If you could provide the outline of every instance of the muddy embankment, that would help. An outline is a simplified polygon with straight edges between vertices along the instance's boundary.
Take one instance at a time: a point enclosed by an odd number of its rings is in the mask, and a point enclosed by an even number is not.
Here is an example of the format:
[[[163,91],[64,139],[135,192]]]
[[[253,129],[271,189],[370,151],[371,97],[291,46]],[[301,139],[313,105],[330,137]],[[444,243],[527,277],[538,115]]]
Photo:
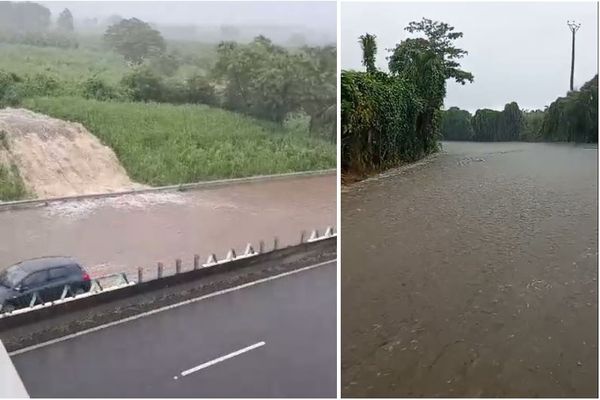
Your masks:
[[[141,188],[145,186],[132,182],[112,150],[103,144],[80,124],[56,119],[24,109],[7,108],[0,110],[0,133],[2,137],[2,144],[0,148],[0,163],[6,167],[15,166],[27,190],[31,197],[43,198],[114,192]]]

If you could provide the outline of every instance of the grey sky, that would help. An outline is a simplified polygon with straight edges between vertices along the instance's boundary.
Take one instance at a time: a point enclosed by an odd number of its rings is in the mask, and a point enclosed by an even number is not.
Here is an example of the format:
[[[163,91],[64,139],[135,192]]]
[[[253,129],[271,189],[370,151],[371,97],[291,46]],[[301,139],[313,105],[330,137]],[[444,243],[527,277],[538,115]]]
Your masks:
[[[520,107],[529,109],[542,108],[567,92],[569,86],[571,43],[571,34],[565,21],[573,19],[583,24],[576,36],[575,87],[580,86],[597,73],[597,5],[593,2],[500,2],[425,2],[416,2],[379,3],[347,2],[341,6],[341,48],[342,68],[363,70],[358,36],[366,32],[377,35],[378,51],[377,65],[387,71],[386,48],[392,48],[397,43],[411,35],[402,29],[411,21],[424,17],[449,23],[465,35],[456,44],[470,53],[461,60],[462,67],[475,75],[475,82],[464,86],[448,81],[445,107],[458,106],[472,112],[479,108],[501,109],[506,102],[517,101]]]
[[[65,2],[61,1],[53,2],[46,1],[42,3],[56,15],[64,8],[69,8],[76,18],[105,17],[116,14],[126,18],[136,17],[149,22],[168,25],[206,25],[217,26],[223,24],[298,26],[325,33],[334,38],[336,37],[336,2],[286,2],[282,1],[270,2],[242,2],[238,1],[202,2],[168,1],[157,2],[147,1]]]

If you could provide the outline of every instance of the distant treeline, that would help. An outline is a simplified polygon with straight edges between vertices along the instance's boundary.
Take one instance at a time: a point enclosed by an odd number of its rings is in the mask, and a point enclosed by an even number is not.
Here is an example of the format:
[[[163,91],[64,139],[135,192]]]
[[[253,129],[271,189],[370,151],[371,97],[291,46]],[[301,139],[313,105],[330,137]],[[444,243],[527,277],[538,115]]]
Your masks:
[[[503,111],[484,109],[477,110],[473,116],[468,111],[453,107],[443,112],[442,123],[442,135],[445,140],[486,141],[528,141],[573,142],[598,142],[598,74],[595,77],[583,85],[580,90],[570,92],[564,97],[560,97],[544,110],[524,111],[514,102],[507,104]]]
[[[55,25],[52,24],[50,10],[46,7],[37,3],[29,2],[16,2],[2,1],[0,4],[0,42],[8,43],[34,45],[35,46],[49,46],[67,48],[75,48],[79,45],[72,33],[74,29],[72,13],[68,9],[64,9],[58,16]]]
[[[390,73],[379,71],[374,64],[377,51],[376,36],[369,34],[362,35],[359,41],[363,50],[363,63],[367,72],[351,71],[342,71],[341,81],[342,143],[342,170],[346,173],[362,174],[391,167],[403,162],[416,160],[438,149],[437,140],[440,134],[441,108],[445,94],[445,80],[451,78],[463,84],[474,79],[470,73],[460,70],[458,60],[467,52],[453,46],[453,41],[463,35],[459,32],[454,32],[454,28],[444,23],[425,19],[418,22],[411,22],[405,29],[412,33],[423,33],[426,38],[410,38],[403,41],[390,51],[388,66]]]

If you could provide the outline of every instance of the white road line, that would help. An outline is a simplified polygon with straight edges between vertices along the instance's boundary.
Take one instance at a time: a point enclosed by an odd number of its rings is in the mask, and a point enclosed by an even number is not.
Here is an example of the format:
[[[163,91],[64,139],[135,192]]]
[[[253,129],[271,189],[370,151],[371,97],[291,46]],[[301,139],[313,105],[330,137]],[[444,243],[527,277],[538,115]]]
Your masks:
[[[261,347],[265,345],[265,341],[261,341],[252,345],[228,354],[217,358],[192,368],[181,372],[181,377],[184,377],[188,375],[196,372],[211,366],[226,360],[237,356],[257,348]],[[174,379],[178,379],[175,376]]]
[[[10,352],[8,356],[13,356],[21,354],[44,347],[81,336],[124,323],[162,312],[210,298],[256,285],[319,267],[321,267],[336,261],[336,259],[323,262],[280,274],[261,279],[234,287],[215,292],[209,294],[170,305],[149,311],[88,329],[38,344]]]

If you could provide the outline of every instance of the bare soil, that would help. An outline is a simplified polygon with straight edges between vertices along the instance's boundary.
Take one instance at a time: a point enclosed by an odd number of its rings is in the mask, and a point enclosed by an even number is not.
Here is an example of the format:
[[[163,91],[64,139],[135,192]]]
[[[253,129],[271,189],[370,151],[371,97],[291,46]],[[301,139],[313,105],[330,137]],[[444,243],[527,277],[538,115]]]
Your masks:
[[[0,148],[0,162],[8,165],[15,164],[29,192],[39,198],[44,198],[123,191],[145,187],[130,179],[112,150],[103,144],[80,124],[56,119],[24,109],[7,108],[0,110],[0,131],[3,137],[3,144]]]

